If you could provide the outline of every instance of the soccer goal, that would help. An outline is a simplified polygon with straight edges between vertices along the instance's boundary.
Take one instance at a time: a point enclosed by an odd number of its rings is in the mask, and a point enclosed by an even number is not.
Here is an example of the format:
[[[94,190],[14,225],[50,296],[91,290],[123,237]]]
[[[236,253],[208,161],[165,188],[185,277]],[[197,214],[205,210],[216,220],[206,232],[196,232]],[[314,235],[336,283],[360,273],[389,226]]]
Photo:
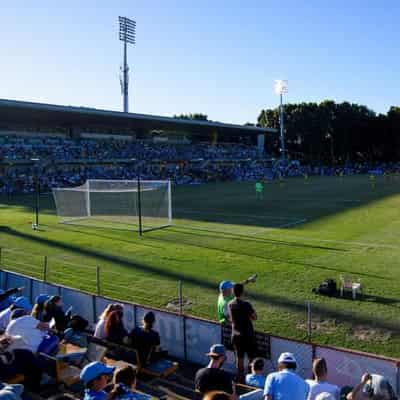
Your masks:
[[[57,213],[61,223],[80,224],[94,226],[145,231],[166,227],[172,225],[171,186],[170,181],[140,180],[87,180],[82,186],[67,188],[54,188],[53,192]]]

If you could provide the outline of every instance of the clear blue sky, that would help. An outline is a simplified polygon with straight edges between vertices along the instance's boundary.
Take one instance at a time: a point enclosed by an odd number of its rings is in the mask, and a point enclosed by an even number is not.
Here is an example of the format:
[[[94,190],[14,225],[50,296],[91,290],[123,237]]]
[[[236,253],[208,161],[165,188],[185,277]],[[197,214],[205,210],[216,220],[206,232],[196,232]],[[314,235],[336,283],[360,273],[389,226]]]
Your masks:
[[[400,103],[400,0],[369,1],[347,0],[288,0],[284,1],[266,0],[198,0],[79,0],[60,1],[40,0],[15,0],[2,3],[0,17],[0,98],[4,98],[122,110],[118,74],[122,56],[122,44],[118,40],[118,15],[126,16],[137,20],[137,45],[129,50],[129,63],[132,71],[130,90],[132,102],[131,112],[165,115],[194,112],[206,113],[213,120],[238,123],[255,122],[260,109],[274,107],[278,100],[272,89],[274,79],[289,79],[288,102],[331,100],[363,103],[378,112],[387,112],[389,107]]]

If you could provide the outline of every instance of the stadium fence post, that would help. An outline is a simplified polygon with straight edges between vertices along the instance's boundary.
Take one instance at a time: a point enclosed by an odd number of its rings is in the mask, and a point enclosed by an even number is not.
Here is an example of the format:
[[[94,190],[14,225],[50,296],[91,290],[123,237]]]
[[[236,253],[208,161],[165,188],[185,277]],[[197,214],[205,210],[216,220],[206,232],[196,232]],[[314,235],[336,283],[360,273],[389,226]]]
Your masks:
[[[100,281],[100,268],[98,265],[96,268],[96,294],[98,295],[102,294],[99,292],[101,292]]]
[[[43,273],[43,281],[46,282],[47,282],[47,275],[48,263],[47,256],[44,256]]]
[[[179,306],[179,314],[182,315],[183,313],[183,303],[182,286],[182,282],[180,279],[178,282],[178,288]]]
[[[0,247],[0,267],[2,264],[2,247]]]
[[[312,336],[312,330],[311,313],[311,303],[309,300],[307,303],[307,329],[308,341],[311,342]]]

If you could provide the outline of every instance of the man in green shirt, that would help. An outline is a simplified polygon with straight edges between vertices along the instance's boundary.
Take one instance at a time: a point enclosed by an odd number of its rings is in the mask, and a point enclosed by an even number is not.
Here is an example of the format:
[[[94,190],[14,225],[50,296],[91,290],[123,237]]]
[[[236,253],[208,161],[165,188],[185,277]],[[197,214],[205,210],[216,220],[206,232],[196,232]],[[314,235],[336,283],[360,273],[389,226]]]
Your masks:
[[[230,281],[222,281],[219,286],[220,293],[218,298],[217,307],[217,311],[218,321],[223,324],[229,322],[229,316],[228,303],[234,298],[233,289],[234,283]]]
[[[263,199],[263,185],[261,181],[257,181],[255,185],[256,197],[258,199]]]

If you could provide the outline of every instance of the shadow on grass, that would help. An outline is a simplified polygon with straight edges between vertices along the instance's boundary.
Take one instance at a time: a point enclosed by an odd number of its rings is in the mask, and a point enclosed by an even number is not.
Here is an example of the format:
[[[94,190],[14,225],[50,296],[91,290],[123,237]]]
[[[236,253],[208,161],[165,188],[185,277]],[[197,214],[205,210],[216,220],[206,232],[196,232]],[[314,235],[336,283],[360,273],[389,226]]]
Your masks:
[[[1,233],[17,237],[37,243],[66,251],[73,252],[117,264],[153,274],[162,278],[166,278],[174,280],[181,280],[185,283],[197,286],[204,289],[213,290],[217,297],[217,283],[207,281],[190,276],[162,269],[148,264],[133,262],[130,260],[119,256],[107,254],[102,252],[89,249],[85,249],[78,246],[46,238],[31,235],[26,233],[20,232],[8,227],[0,226]],[[350,324],[371,325],[394,332],[400,333],[400,326],[392,321],[388,321],[376,316],[374,318],[341,310],[332,310],[324,306],[315,304],[313,307],[313,314],[325,318],[333,318]],[[257,301],[276,306],[300,313],[305,313],[306,309],[305,304],[297,302],[282,296],[256,293],[251,293],[251,297]]]

